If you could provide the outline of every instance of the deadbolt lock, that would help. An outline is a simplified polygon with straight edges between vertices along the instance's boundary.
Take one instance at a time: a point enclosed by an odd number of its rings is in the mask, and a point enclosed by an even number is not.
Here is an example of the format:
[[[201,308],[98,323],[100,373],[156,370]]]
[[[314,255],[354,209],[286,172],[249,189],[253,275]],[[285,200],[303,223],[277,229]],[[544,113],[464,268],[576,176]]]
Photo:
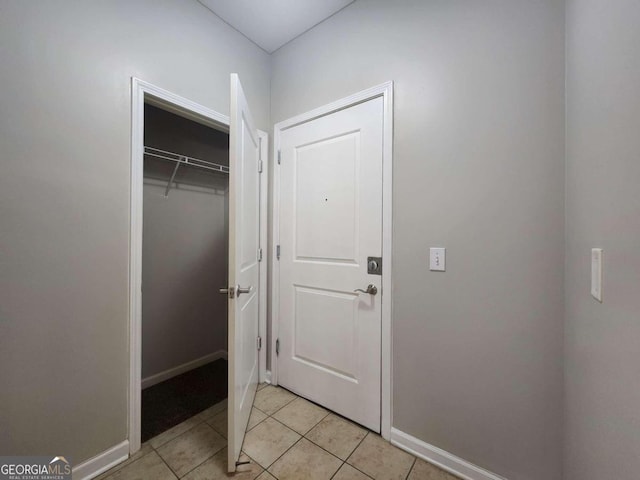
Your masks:
[[[368,257],[367,261],[368,273],[368,274],[375,275],[381,275],[382,273],[382,257]]]

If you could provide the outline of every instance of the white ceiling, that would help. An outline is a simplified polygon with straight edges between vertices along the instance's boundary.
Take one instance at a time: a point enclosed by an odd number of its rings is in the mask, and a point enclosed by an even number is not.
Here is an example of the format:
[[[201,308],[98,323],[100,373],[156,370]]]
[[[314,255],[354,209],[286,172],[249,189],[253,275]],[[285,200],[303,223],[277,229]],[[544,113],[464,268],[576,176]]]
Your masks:
[[[269,53],[273,52],[283,45],[329,17],[356,0],[197,0],[222,19]]]

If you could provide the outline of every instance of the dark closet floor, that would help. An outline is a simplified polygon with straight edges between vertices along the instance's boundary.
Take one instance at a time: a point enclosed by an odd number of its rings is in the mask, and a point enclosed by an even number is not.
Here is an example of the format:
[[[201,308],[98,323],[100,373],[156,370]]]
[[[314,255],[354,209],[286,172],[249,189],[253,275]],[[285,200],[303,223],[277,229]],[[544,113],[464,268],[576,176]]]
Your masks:
[[[227,398],[227,360],[220,359],[148,388],[142,391],[141,440],[144,442],[197,414],[209,407]]]

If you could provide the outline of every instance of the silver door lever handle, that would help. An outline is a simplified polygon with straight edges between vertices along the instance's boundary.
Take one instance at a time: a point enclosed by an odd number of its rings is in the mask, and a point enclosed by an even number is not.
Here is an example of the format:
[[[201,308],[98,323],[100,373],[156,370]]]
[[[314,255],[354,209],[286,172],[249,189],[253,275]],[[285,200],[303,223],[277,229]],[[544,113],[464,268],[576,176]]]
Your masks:
[[[378,290],[376,286],[372,284],[369,284],[366,290],[360,289],[355,289],[354,292],[358,292],[365,293],[375,296],[377,294]]]

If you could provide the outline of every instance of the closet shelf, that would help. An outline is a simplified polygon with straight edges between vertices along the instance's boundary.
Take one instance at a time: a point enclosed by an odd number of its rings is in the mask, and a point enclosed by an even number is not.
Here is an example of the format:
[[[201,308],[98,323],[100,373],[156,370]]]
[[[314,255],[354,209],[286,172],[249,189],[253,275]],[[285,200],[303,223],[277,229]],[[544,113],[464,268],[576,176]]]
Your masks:
[[[202,168],[221,173],[229,173],[229,167],[224,165],[219,164],[187,156],[147,146],[144,146],[144,154],[158,158],[179,163],[185,165]]]
[[[200,168],[219,173],[228,174],[229,172],[229,167],[224,165],[219,164],[187,156],[147,146],[144,146],[144,155],[150,156],[164,160],[175,162],[176,164],[166,188],[164,196],[167,197],[180,165]]]

